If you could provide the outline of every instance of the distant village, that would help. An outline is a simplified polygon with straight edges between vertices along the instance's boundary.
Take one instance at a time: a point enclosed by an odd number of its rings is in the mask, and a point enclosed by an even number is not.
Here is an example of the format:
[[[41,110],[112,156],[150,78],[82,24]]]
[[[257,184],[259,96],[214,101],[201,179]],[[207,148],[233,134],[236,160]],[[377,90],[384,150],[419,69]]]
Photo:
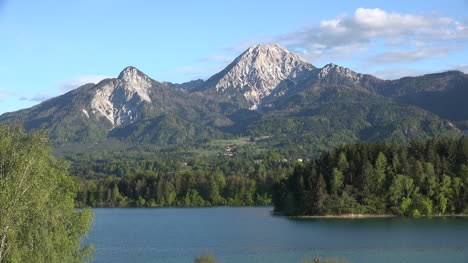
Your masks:
[[[236,151],[237,146],[236,144],[232,144],[225,147],[221,152],[216,154],[218,156],[232,157],[236,155]],[[300,163],[310,161],[310,158],[296,158],[298,159],[292,158],[283,158],[276,161],[281,162],[298,162]],[[263,162],[263,159],[257,159],[252,161],[256,164],[259,164]],[[192,166],[187,162],[182,162],[181,161],[180,166]]]
[[[235,156],[236,153],[235,150],[237,146],[238,145],[232,144],[234,145],[230,145],[225,148],[224,149],[223,155],[229,157]],[[279,161],[286,162],[294,161],[301,162],[308,161],[311,159],[309,158],[298,158],[294,160],[293,158],[284,158]],[[253,161],[257,164],[258,164],[262,162],[264,160],[258,159]],[[217,154],[218,156],[221,154]]]
[[[231,145],[227,146],[224,150],[224,151],[223,155],[226,156],[231,157],[235,155],[234,149],[235,150],[237,146],[238,145]]]

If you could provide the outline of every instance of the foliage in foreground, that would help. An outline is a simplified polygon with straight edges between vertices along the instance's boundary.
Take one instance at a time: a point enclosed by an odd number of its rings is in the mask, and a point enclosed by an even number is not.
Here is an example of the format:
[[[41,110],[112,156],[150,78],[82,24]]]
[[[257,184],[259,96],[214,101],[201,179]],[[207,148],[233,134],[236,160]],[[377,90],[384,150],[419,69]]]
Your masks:
[[[92,211],[88,209],[77,211],[74,207],[74,202],[76,186],[71,178],[67,176],[65,164],[52,156],[48,141],[44,133],[38,132],[25,133],[23,129],[16,125],[9,125],[2,124],[0,130],[0,262],[85,262],[91,257],[92,246],[81,247],[82,237],[86,235],[92,222]]]
[[[194,263],[215,263],[219,262],[213,255],[212,253],[206,253],[198,256],[194,259]]]
[[[345,146],[324,154],[319,158],[303,166],[297,166],[291,176],[281,181],[274,186],[273,201],[276,211],[289,215],[331,215],[354,214],[387,214],[416,216],[420,215],[451,214],[468,213],[467,197],[468,193],[468,137],[463,137],[457,140],[431,139],[425,142],[414,141],[408,146],[401,146],[395,143],[360,143]]]

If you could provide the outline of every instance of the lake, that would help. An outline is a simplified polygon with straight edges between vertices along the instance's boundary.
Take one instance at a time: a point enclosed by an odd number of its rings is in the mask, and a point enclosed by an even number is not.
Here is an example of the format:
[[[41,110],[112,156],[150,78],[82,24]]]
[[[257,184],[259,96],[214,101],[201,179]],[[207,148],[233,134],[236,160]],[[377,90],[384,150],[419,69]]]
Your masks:
[[[214,208],[109,208],[95,209],[95,222],[87,241],[94,243],[97,250],[94,261],[98,263],[141,262],[163,262],[172,263],[193,262],[194,257],[205,252],[212,252],[216,258],[225,263],[282,262],[299,262],[304,259],[312,259],[317,255],[323,258],[345,258],[354,263],[412,262],[437,263],[444,262],[459,263],[468,263],[468,218],[379,218],[357,219],[291,219],[284,217],[271,215],[272,207],[218,207]]]

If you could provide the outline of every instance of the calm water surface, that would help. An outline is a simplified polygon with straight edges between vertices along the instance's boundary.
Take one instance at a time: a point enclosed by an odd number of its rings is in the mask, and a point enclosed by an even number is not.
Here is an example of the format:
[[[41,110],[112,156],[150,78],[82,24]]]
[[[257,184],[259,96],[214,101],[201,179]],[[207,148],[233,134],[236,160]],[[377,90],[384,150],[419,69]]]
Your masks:
[[[95,218],[94,227],[90,233],[88,241],[94,243],[97,249],[94,262],[100,263],[139,262],[166,262],[170,263],[193,262],[194,257],[205,252],[211,252],[221,261],[226,263],[281,262],[299,262],[304,259],[310,259],[318,255],[322,257],[345,258],[354,263],[397,262],[435,262],[468,263],[468,218],[421,218],[417,219],[403,218],[345,219],[292,219],[270,215],[271,207],[221,207],[219,208],[201,208],[95,209]]]

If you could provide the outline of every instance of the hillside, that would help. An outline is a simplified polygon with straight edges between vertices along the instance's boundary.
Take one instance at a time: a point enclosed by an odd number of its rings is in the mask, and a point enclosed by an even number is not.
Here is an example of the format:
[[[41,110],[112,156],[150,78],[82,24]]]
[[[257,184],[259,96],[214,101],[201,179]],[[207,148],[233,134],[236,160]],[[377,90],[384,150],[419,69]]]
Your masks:
[[[463,102],[468,88],[468,76],[459,72],[451,72],[387,81],[365,74],[361,74],[335,64],[330,64],[318,69],[290,51],[276,44],[251,46],[224,69],[205,81],[197,80],[180,84],[155,81],[134,67],[127,67],[115,78],[106,79],[96,84],[87,84],[58,97],[47,100],[31,108],[1,115],[0,122],[13,121],[22,123],[27,130],[43,128],[47,129],[57,149],[94,149],[83,145],[93,145],[97,149],[109,149],[123,151],[133,147],[141,148],[150,145],[166,151],[194,148],[205,150],[213,139],[232,139],[244,136],[252,137],[252,145],[259,149],[272,150],[295,156],[315,156],[326,150],[344,143],[381,140],[406,142],[412,139],[426,139],[432,137],[456,138],[463,133],[455,125],[462,127],[468,115],[466,106]]]
[[[431,74],[419,77],[407,77],[397,80],[385,82],[378,89],[381,94],[395,99],[399,102],[414,105],[422,108],[437,114],[443,118],[454,121],[464,121],[468,120],[468,106],[465,99],[468,98],[468,76],[462,72],[456,71],[449,71],[441,73]]]

